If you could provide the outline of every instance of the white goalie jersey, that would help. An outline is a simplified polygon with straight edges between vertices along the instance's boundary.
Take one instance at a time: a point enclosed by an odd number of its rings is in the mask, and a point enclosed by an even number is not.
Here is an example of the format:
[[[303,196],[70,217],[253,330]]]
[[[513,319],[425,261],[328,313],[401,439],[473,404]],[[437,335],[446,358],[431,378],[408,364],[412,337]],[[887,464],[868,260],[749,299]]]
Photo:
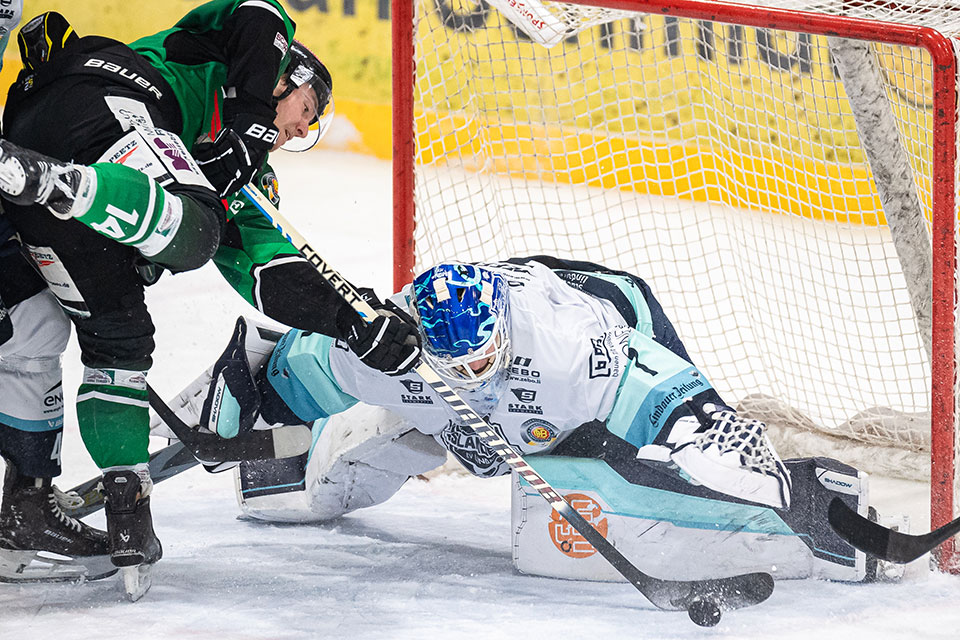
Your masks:
[[[495,395],[464,392],[460,395],[497,430],[507,442],[524,454],[548,452],[580,425],[595,420],[604,420],[611,412],[624,368],[626,346],[632,330],[612,303],[577,290],[544,265],[535,262],[521,265],[498,263],[482,265],[504,276],[509,284],[509,336],[512,353],[505,381]],[[432,435],[476,475],[491,476],[507,472],[506,465],[466,427],[459,423],[451,408],[415,374],[389,379],[365,366],[343,345],[335,345],[329,352],[330,370],[342,391],[366,403],[385,407],[407,419],[424,433]],[[410,287],[393,298],[399,306],[409,308]]]

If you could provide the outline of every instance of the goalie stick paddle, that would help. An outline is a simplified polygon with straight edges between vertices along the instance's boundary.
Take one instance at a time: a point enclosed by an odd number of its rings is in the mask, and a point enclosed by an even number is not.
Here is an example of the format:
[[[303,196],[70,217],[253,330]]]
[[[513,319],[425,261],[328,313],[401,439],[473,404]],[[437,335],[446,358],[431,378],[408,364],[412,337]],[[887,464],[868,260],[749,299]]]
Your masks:
[[[896,531],[885,527],[862,516],[838,498],[834,498],[829,505],[828,514],[829,523],[836,532],[856,548],[880,559],[897,563],[908,563],[933,550],[945,541],[960,532],[960,517],[926,534],[912,535]]]
[[[586,520],[464,401],[422,360],[414,371],[443,398],[484,443],[496,451],[505,462],[545,498],[551,506],[625,578],[658,608],[675,611],[687,611],[693,621],[702,626],[712,626],[720,620],[720,610],[732,610],[758,604],[769,598],[774,588],[773,576],[760,572],[709,580],[685,581],[664,580],[643,573]],[[309,244],[284,218],[269,201],[252,186],[247,185],[241,190],[261,212],[366,321],[372,319],[376,313],[350,283],[326,263]]]
[[[180,440],[151,454],[148,463],[151,478],[155,484],[181,473],[201,463],[212,466],[244,460],[263,460],[298,456],[308,451],[312,440],[311,430],[305,426],[290,426],[267,430],[256,430],[232,439],[224,439],[215,434],[200,432],[186,425],[160,397],[153,388],[148,385],[149,405]],[[83,501],[78,506],[63,509],[70,517],[81,518],[103,508],[103,496],[100,490],[100,475],[73,488]]]
[[[201,432],[185,424],[148,384],[150,406],[177,437],[193,454],[202,463],[208,466],[214,466],[224,463],[294,457],[307,452],[312,442],[312,430],[304,425],[285,426],[266,430],[254,430],[230,439],[225,439],[214,433]]]

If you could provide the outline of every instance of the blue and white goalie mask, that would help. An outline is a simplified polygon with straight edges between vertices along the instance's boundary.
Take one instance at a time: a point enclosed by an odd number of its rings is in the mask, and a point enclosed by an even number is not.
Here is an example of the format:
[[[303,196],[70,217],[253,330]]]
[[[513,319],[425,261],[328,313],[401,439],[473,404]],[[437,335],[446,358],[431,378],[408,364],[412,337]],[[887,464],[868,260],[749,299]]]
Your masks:
[[[483,390],[486,396],[502,387],[510,360],[510,351],[508,307],[508,285],[501,275],[470,264],[441,264],[423,273],[414,280],[415,311],[423,340],[423,352],[426,362],[454,388],[472,392]]]

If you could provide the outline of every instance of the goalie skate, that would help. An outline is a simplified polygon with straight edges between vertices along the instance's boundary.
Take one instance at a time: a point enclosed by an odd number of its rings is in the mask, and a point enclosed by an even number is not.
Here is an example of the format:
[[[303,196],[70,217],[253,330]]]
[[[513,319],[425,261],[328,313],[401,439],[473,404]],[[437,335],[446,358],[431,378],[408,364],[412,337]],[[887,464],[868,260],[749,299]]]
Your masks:
[[[867,573],[865,581],[870,582],[898,582],[903,578],[905,571],[905,564],[884,559],[867,553],[866,567]],[[874,506],[870,506],[868,512],[868,519],[892,531],[904,534],[910,534],[910,521],[908,516],[902,515],[881,516]]]

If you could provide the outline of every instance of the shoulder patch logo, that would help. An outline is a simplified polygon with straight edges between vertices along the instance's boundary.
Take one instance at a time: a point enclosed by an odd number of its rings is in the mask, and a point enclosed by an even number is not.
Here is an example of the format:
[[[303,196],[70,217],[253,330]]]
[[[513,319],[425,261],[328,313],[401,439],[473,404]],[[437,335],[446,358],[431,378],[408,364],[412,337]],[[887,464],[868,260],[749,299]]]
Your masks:
[[[529,445],[534,446],[543,446],[548,445],[554,441],[558,435],[558,431],[555,426],[543,419],[535,418],[526,421],[522,423],[521,428],[523,432],[524,441]]]
[[[520,388],[511,388],[511,392],[516,396],[519,402],[526,403],[530,403],[535,401],[537,393],[535,390],[532,390]]]
[[[281,53],[282,57],[287,54],[288,46],[285,38],[282,33],[277,32],[275,36],[274,45]]]
[[[279,185],[275,173],[271,171],[264,174],[261,178],[261,188],[265,193],[270,202],[275,206],[278,206],[280,201],[279,192]]]
[[[400,381],[408,391],[408,392],[416,394],[422,393],[423,389],[423,382],[414,380],[401,379]]]

